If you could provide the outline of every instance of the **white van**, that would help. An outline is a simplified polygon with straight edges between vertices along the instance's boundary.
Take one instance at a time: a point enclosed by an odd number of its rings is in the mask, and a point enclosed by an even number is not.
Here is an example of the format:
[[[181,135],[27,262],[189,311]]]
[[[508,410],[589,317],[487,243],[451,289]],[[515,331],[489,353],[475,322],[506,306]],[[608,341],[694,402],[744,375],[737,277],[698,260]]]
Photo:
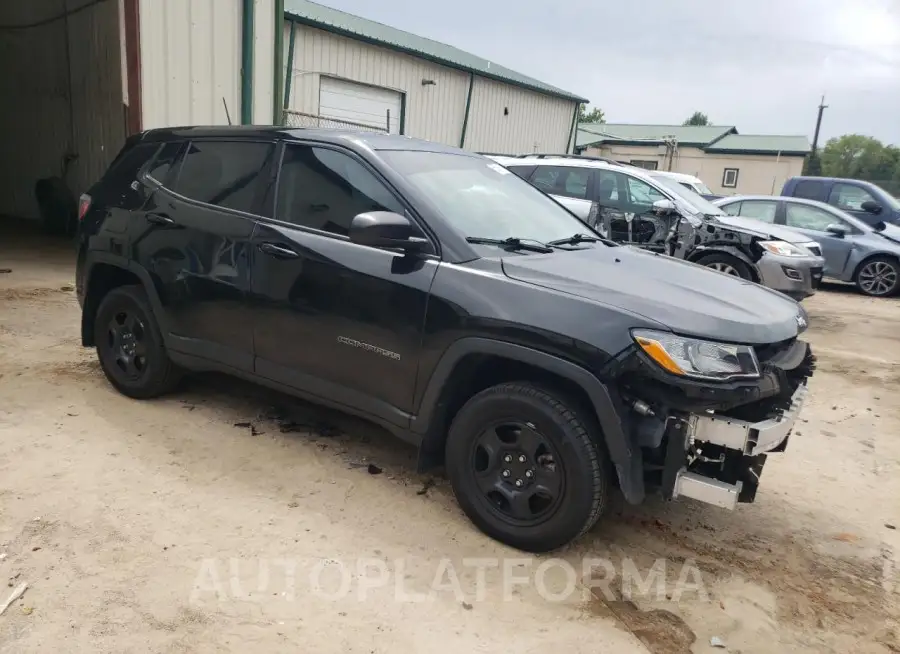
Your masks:
[[[680,173],[664,171],[653,171],[655,175],[665,176],[671,178],[687,188],[702,196],[716,195],[706,186],[704,182],[697,177],[691,175]]]

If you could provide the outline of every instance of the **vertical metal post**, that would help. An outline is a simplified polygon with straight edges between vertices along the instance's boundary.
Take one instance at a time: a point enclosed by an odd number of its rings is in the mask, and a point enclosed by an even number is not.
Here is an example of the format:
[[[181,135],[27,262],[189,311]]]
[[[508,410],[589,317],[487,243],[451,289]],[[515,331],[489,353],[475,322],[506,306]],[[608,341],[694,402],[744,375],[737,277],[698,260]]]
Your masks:
[[[292,88],[293,72],[294,53],[296,34],[296,24],[293,20],[290,22],[291,28],[289,42],[287,64],[285,72],[284,91],[284,95],[281,120],[280,124],[286,124],[286,113],[289,108]]]
[[[284,13],[284,0],[274,0],[274,24],[275,32],[274,36],[273,97],[272,106],[273,124],[277,125],[282,123],[283,109],[284,77],[281,70],[284,65],[284,30],[285,26]]]
[[[464,148],[465,144],[467,128],[469,119],[472,97],[473,93],[474,79],[475,78],[474,73],[470,73],[469,85],[462,128],[460,138],[460,148]]]
[[[389,134],[391,133],[390,116],[390,110],[389,107],[386,111],[387,132]]]
[[[253,78],[254,22],[255,0],[242,0],[242,41],[241,64],[241,124],[252,124],[253,116]]]

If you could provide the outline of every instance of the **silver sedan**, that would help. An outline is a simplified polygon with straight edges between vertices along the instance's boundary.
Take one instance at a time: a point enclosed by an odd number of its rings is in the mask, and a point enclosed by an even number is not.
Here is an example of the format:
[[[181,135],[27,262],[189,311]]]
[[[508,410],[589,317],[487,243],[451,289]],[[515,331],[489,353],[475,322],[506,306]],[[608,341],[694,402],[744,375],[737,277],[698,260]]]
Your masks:
[[[770,226],[783,226],[801,235],[799,240],[816,242],[824,259],[824,277],[855,284],[865,294],[878,297],[888,297],[900,291],[900,227],[891,224],[879,223],[870,225],[835,207],[821,202],[791,197],[755,196],[733,196],[714,201],[725,212],[740,218],[766,222]]]

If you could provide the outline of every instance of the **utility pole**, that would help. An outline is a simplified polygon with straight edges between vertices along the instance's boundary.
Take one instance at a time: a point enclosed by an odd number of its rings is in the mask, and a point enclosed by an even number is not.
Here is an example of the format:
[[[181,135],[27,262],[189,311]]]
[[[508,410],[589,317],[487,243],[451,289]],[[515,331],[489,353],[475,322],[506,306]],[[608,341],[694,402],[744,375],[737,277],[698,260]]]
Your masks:
[[[812,152],[814,156],[817,152],[817,148],[821,124],[824,110],[828,107],[824,104],[825,96],[823,95],[818,109],[818,113],[812,146]]]
[[[821,165],[818,154],[818,141],[820,133],[820,129],[824,111],[828,106],[824,104],[825,96],[823,95],[819,107],[810,156],[805,161],[803,175],[817,176],[822,174]]]

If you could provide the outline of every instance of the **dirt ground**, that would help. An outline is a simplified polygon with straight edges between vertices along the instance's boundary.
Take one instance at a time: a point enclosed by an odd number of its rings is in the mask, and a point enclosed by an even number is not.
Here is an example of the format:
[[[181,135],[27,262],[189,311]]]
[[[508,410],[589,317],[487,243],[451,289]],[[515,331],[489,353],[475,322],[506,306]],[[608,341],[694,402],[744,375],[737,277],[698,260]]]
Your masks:
[[[805,303],[812,318],[808,337],[820,359],[809,402],[786,453],[770,456],[756,503],[730,513],[694,503],[652,501],[637,510],[618,501],[596,527],[577,544],[552,556],[530,557],[504,547],[475,531],[458,508],[445,479],[415,474],[413,451],[372,426],[219,377],[192,378],[181,393],[160,401],[136,402],[119,395],[106,383],[92,351],[81,348],[70,248],[6,234],[0,240],[0,290],[0,605],[24,581],[29,589],[0,616],[0,652],[437,652],[548,651],[639,653],[900,652],[900,402],[900,300],[872,300],[842,286],[824,289]],[[647,580],[662,569],[663,592]],[[598,569],[610,584],[598,589]]]

